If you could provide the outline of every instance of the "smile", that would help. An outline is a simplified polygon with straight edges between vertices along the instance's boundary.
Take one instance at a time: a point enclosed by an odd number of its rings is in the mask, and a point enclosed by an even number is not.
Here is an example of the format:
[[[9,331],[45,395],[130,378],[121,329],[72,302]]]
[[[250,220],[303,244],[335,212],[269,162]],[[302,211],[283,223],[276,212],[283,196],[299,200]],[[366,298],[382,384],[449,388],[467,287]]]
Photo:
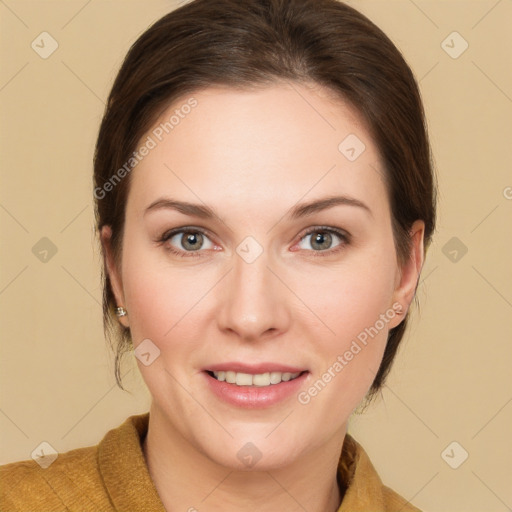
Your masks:
[[[300,376],[302,372],[297,372],[293,373],[289,372],[281,372],[275,371],[257,374],[253,374],[231,371],[208,371],[208,373],[220,382],[225,382],[239,386],[254,386],[261,387],[279,384],[282,382],[287,382],[295,379]]]
[[[205,378],[205,383],[210,391],[223,402],[235,407],[248,408],[266,408],[292,399],[300,391],[311,374],[309,370],[301,366],[296,366],[275,362],[261,362],[257,364],[251,364],[234,361],[210,364],[203,369],[202,374]]]

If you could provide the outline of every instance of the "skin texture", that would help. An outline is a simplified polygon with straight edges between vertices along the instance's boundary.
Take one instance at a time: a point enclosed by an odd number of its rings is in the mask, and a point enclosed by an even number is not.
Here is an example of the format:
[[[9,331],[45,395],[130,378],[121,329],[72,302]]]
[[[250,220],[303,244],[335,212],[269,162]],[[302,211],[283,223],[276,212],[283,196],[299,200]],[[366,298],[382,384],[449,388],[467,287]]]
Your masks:
[[[135,348],[147,337],[160,349],[160,356],[149,366],[137,363],[152,396],[149,431],[143,446],[150,473],[167,510],[298,510],[321,511],[338,509],[341,496],[336,481],[336,468],[349,417],[368,391],[382,358],[388,331],[404,318],[397,314],[308,404],[300,404],[296,394],[275,405],[258,409],[245,409],[225,403],[209,390],[203,369],[220,362],[237,361],[250,363],[277,362],[309,370],[301,390],[307,390],[350,346],[354,338],[398,302],[405,312],[412,300],[423,261],[423,221],[416,221],[411,230],[413,243],[410,261],[400,269],[395,251],[388,198],[382,178],[383,171],[378,152],[357,113],[327,91],[315,85],[275,84],[246,92],[214,87],[194,93],[197,105],[132,171],[121,262],[114,263],[109,244],[110,229],[103,227],[102,240],[116,299],[129,313],[119,320],[131,329]],[[363,202],[371,210],[342,204],[295,220],[288,217],[288,211],[298,204],[340,194]],[[163,197],[210,206],[219,217],[203,219],[164,208],[144,213],[149,204]],[[169,247],[191,253],[185,234],[160,243],[161,236],[171,229],[201,227],[208,233],[195,257],[180,257],[169,252]],[[248,235],[256,239],[264,252],[250,265],[235,250]],[[350,134],[355,134],[367,147],[353,163],[337,147]],[[351,235],[348,242],[335,235],[315,249],[315,233],[306,235],[308,228],[338,228]],[[236,455],[249,441],[258,448],[262,458],[250,469]],[[155,125],[168,118],[189,96],[174,103]]]

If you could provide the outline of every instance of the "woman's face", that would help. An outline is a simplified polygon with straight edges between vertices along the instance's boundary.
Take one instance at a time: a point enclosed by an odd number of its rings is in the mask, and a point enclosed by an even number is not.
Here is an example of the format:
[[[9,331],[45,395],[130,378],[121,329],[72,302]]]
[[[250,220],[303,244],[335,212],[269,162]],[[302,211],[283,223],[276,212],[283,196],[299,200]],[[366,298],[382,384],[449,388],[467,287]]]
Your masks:
[[[343,437],[349,416],[368,391],[381,361],[389,329],[399,324],[412,298],[422,260],[422,222],[415,223],[415,257],[400,272],[394,246],[389,204],[383,179],[383,167],[375,146],[356,112],[318,87],[314,89],[296,84],[272,86],[249,92],[218,88],[203,90],[174,103],[141,140],[140,162],[132,172],[120,267],[109,266],[117,301],[129,311],[121,321],[131,329],[135,349],[140,345],[139,368],[153,398],[152,421],[159,428],[215,462],[233,468],[250,467],[256,460],[258,469],[281,467],[336,445]],[[109,231],[103,233],[107,247]]]

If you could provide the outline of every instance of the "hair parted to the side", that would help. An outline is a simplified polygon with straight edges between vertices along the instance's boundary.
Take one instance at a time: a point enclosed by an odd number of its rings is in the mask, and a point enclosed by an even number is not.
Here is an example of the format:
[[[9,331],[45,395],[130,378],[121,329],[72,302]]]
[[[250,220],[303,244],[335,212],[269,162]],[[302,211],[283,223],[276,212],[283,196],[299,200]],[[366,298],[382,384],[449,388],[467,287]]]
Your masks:
[[[409,258],[410,242],[409,229],[418,218],[425,223],[424,248],[428,248],[435,227],[436,189],[424,113],[418,87],[412,72],[399,51],[385,34],[360,12],[336,0],[195,0],[164,16],[143,33],[130,49],[114,82],[99,131],[94,160],[94,188],[99,191],[129,159],[142,137],[171,103],[195,92],[215,85],[246,89],[285,81],[306,84],[317,84],[327,88],[355,108],[365,122],[380,153],[385,169],[398,262],[402,263]],[[97,231],[107,224],[112,228],[111,246],[116,262],[120,265],[126,202],[131,180],[129,173],[107,193],[94,194]],[[105,334],[115,350],[115,376],[118,384],[123,390],[120,367],[123,354],[131,349],[130,331],[119,324],[115,315],[115,301],[105,264],[103,270],[103,313]],[[390,332],[382,362],[368,394],[369,399],[382,387],[407,326],[406,318]]]

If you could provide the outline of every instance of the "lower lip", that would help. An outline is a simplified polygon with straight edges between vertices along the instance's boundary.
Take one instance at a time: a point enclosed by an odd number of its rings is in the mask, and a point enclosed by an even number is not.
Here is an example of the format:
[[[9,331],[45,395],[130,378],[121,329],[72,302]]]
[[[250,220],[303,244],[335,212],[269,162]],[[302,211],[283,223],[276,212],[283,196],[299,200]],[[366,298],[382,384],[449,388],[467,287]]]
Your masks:
[[[219,381],[204,371],[209,386],[213,393],[222,400],[234,406],[251,409],[269,407],[287,399],[291,396],[296,394],[306,378],[309,372],[305,371],[298,377],[292,380],[266,386],[240,386],[223,381]]]

